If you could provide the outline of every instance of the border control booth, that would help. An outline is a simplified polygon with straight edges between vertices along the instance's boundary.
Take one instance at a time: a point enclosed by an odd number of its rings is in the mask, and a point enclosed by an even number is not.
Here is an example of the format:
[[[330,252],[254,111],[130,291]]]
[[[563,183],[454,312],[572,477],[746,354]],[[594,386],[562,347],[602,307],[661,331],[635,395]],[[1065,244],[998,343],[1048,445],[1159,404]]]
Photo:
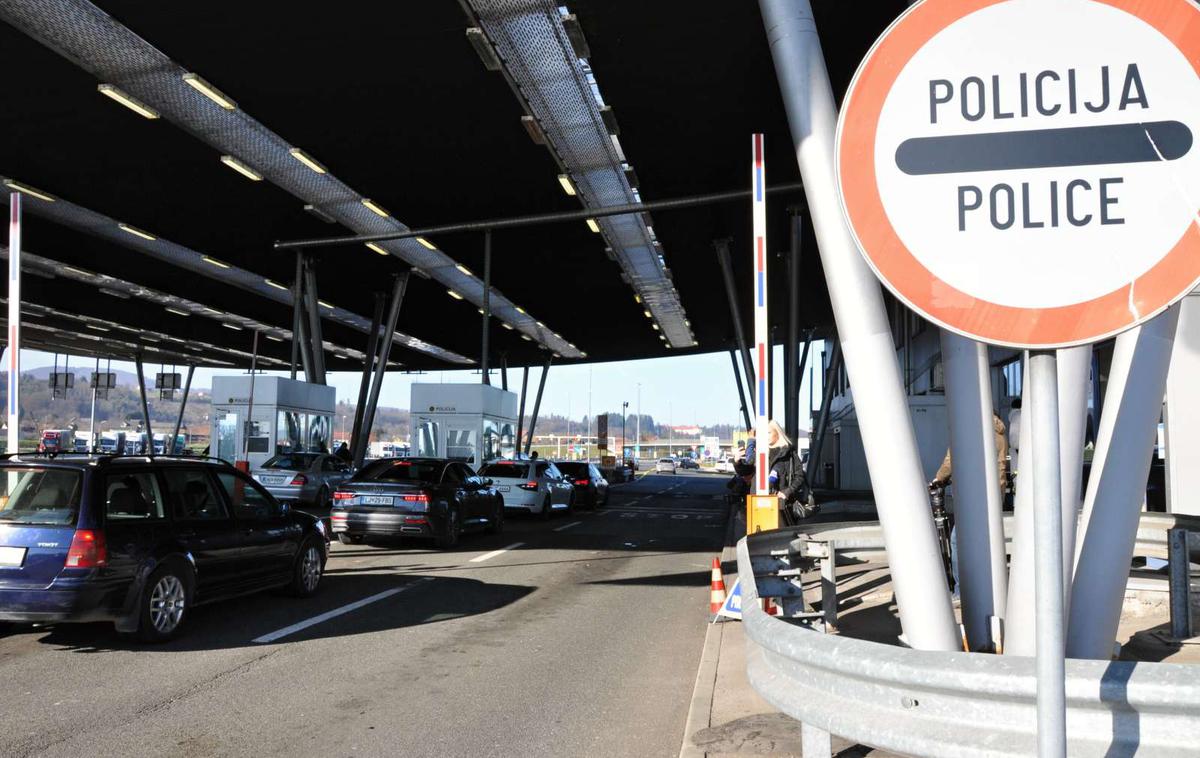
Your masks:
[[[336,391],[334,387],[303,382],[280,377],[257,375],[254,379],[251,398],[251,376],[213,376],[211,430],[212,454],[227,461],[248,460],[251,468],[256,468],[272,456],[286,452],[332,452],[332,420],[335,413]]]
[[[516,448],[517,394],[493,386],[480,384],[416,384],[411,386],[412,454],[416,456],[445,457],[463,461],[477,469],[483,462],[499,458],[513,458]]]

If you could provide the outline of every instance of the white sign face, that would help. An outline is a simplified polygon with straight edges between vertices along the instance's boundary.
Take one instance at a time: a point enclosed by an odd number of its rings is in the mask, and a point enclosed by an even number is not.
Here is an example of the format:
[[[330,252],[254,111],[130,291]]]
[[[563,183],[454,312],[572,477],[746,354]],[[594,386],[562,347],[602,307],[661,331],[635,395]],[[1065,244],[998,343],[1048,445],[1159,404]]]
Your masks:
[[[1200,278],[1200,146],[1193,144],[1200,127],[1200,36],[1186,28],[1200,23],[1200,9],[1186,0],[928,0],[911,9],[879,40],[862,65],[847,96],[838,135],[839,179],[847,218],[869,263],[895,295],[934,323],[987,342],[1024,347],[1054,347],[1095,341],[1147,320],[1192,289]]]

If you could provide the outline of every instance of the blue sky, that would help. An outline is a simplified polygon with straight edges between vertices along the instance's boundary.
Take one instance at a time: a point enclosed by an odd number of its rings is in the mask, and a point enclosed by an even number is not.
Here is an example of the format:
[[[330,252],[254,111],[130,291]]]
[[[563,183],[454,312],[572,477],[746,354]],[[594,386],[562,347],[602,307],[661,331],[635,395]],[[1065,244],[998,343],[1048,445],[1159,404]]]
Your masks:
[[[590,412],[619,411],[623,401],[629,401],[629,413],[637,412],[640,392],[641,413],[652,415],[657,421],[679,425],[724,423],[741,424],[740,411],[728,352],[596,364],[551,366],[542,403],[542,412],[579,418]],[[381,394],[381,405],[408,408],[411,383],[417,382],[479,382],[479,375],[470,371],[449,371],[418,374],[388,373]],[[329,383],[336,387],[338,400],[356,400],[361,374],[335,371],[329,375]],[[22,350],[22,370],[54,365],[54,355]],[[229,374],[232,370],[197,369],[192,386],[208,388],[214,373]],[[802,426],[808,426],[803,411],[809,395],[810,369],[806,369],[802,385]],[[72,357],[70,364],[76,371],[91,371],[95,359]],[[779,371],[774,379],[777,415],[782,416],[782,377]],[[520,391],[521,369],[509,369],[510,390]],[[530,368],[530,403],[536,390],[541,368]],[[132,363],[112,361],[113,370],[135,371]],[[809,363],[818,362],[822,343],[817,342]],[[782,347],[776,348],[775,367],[782,366]],[[820,403],[820,379],[817,375],[815,405]],[[493,384],[500,386],[499,371],[493,373]],[[149,374],[158,371],[156,364],[147,368]]]

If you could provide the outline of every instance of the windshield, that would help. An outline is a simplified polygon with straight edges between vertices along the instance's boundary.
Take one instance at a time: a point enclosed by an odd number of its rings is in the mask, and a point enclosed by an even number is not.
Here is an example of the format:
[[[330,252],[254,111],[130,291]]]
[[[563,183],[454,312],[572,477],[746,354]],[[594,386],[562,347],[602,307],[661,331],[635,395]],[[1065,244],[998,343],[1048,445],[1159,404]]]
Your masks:
[[[528,475],[529,467],[528,463],[509,461],[502,461],[484,465],[480,471],[480,475],[495,478],[516,478],[523,479]]]
[[[82,476],[79,471],[62,469],[34,468],[14,468],[4,467],[0,474],[0,521],[14,523],[70,525],[75,523],[79,510]]]
[[[564,474],[582,477],[589,475],[588,464],[585,462],[558,462],[554,465]]]
[[[307,470],[311,467],[317,456],[314,454],[287,454],[273,457],[265,462],[261,467],[268,469]]]
[[[673,463],[673,459],[669,458],[661,458],[660,460],[659,458],[659,463],[669,463],[667,464]]]
[[[358,481],[402,481],[435,482],[439,481],[445,464],[441,462],[424,461],[405,459],[382,459],[369,463],[354,479]]]

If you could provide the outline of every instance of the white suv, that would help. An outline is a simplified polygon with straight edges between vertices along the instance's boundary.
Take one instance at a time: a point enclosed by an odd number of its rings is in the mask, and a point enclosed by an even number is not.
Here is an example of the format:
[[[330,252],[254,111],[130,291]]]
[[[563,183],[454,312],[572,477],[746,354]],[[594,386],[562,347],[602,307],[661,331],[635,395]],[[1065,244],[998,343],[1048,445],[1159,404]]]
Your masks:
[[[676,465],[674,459],[669,457],[667,457],[658,459],[655,468],[656,473],[664,472],[674,474],[676,473]]]
[[[555,511],[569,512],[574,505],[575,491],[573,482],[565,478],[553,463],[548,461],[498,460],[485,464],[479,471],[480,476],[491,478],[496,489],[502,493],[505,509],[518,509],[547,518]],[[530,475],[531,462],[537,466],[534,475]]]

